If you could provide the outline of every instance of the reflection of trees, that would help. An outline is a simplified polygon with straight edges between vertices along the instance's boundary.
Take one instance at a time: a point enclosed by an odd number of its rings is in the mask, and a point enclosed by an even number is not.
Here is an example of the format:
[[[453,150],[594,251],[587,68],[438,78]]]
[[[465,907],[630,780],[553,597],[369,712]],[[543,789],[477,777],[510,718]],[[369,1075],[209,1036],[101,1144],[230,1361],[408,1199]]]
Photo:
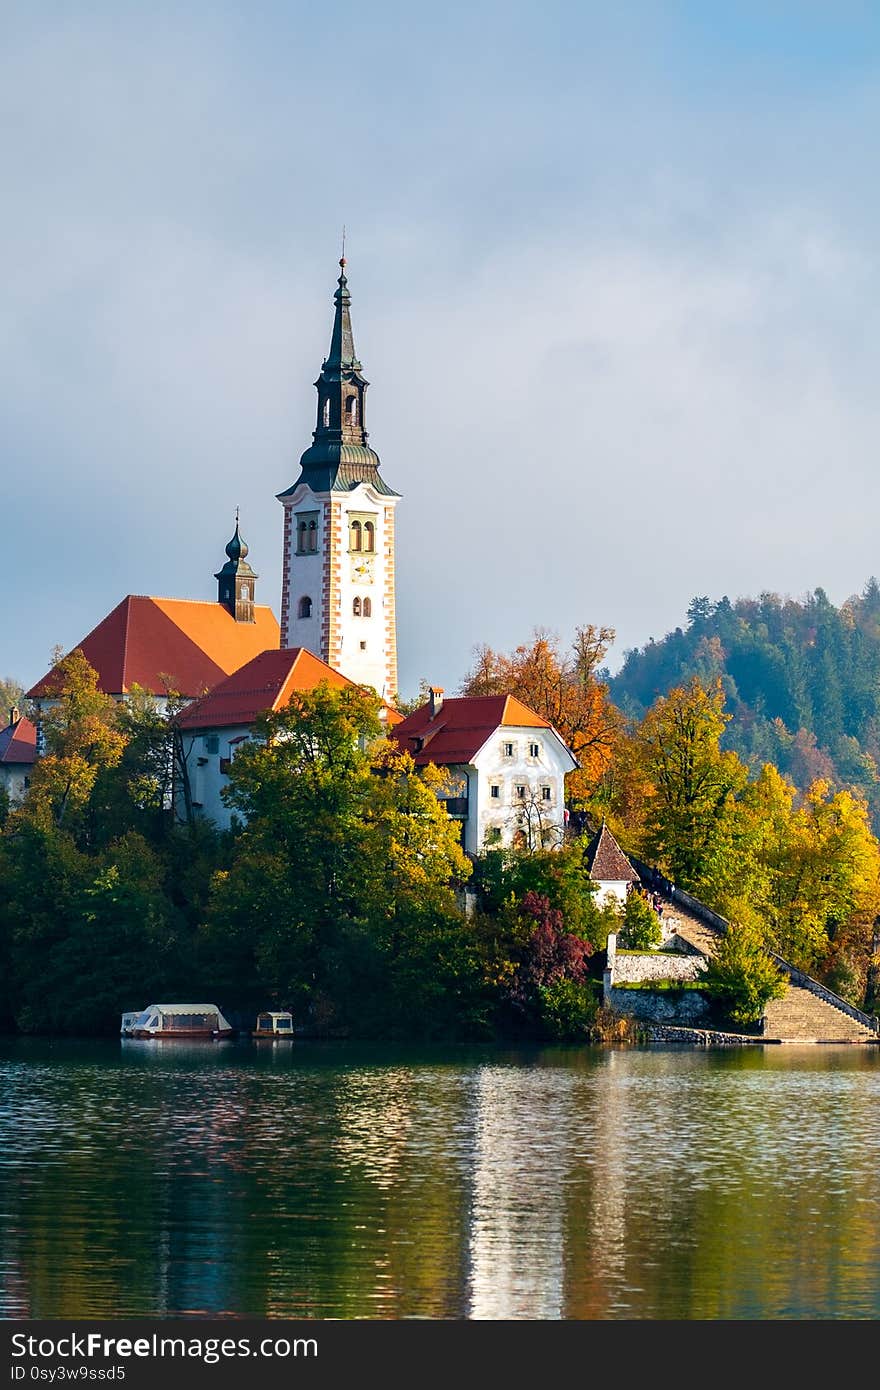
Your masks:
[[[172,1045],[176,1051],[30,1043],[12,1047],[20,1062],[0,1065],[0,1289],[0,1316],[60,1318],[234,1313],[262,1317],[545,1317],[610,1318],[877,1317],[880,1252],[880,1196],[875,1177],[877,1052],[873,1049],[739,1049],[729,1053],[580,1049],[525,1054],[519,1061],[493,1052],[427,1062],[401,1051]]]

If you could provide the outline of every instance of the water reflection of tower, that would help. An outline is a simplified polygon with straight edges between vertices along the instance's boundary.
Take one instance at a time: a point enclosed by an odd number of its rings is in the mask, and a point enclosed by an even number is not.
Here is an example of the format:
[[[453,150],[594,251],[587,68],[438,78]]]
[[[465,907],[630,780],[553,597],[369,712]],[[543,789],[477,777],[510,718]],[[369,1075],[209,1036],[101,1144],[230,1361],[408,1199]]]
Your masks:
[[[565,1252],[565,1189],[572,1165],[572,1095],[577,1085],[577,1074],[562,1067],[482,1067],[474,1081],[474,1111],[472,1213],[469,1246],[468,1316],[478,1319],[557,1319],[562,1317]]]
[[[566,1276],[566,1316],[581,1319],[614,1316],[616,1294],[625,1280],[626,1182],[629,1091],[621,1074],[622,1055],[609,1049],[590,1075],[589,1132],[580,1151],[589,1164],[569,1191],[569,1245]]]

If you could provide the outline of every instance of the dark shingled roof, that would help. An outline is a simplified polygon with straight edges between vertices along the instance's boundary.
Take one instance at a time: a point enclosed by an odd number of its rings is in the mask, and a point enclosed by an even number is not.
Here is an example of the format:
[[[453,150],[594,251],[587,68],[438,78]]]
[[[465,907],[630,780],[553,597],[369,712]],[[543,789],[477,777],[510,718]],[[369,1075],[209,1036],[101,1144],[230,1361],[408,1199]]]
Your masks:
[[[606,882],[637,882],[639,877],[607,826],[603,825],[591,840],[586,851],[586,860],[592,880]]]

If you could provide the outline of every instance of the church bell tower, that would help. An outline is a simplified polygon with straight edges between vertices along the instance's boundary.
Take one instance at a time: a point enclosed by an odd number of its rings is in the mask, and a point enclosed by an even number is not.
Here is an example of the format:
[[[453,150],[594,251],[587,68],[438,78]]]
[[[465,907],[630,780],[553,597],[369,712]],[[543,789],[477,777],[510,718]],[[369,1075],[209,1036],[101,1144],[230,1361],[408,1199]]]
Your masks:
[[[373,687],[381,697],[393,702],[397,692],[394,513],[399,497],[380,476],[380,458],[367,443],[365,398],[368,385],[355,351],[350,313],[351,300],[343,256],[340,266],[330,349],[317,382],[317,417],[312,444],[301,457],[299,477],[278,499],[285,509],[281,622],[281,647],[304,646],[350,679]]]

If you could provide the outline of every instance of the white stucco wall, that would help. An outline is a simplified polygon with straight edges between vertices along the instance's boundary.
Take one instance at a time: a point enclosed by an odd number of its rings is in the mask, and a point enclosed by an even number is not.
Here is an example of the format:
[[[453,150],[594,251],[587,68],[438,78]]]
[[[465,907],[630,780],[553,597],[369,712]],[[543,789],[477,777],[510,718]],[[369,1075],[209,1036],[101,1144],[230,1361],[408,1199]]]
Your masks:
[[[183,749],[189,776],[192,799],[196,816],[214,821],[222,830],[229,827],[233,812],[223,803],[220,793],[228,781],[227,774],[220,769],[221,759],[232,760],[238,747],[251,736],[251,726],[231,726],[222,729],[183,733]],[[175,799],[178,817],[183,818],[185,811],[183,787],[175,786]],[[213,751],[212,737],[217,740],[217,751]]]
[[[470,800],[464,847],[471,854],[481,853],[492,842],[501,847],[511,847],[519,829],[528,835],[530,822],[533,842],[537,844],[542,836],[548,848],[561,844],[564,834],[564,776],[574,767],[572,756],[551,729],[505,726],[497,730],[475,756],[470,781]],[[534,756],[529,752],[531,744],[538,744],[538,754]],[[525,788],[524,799],[518,795],[517,787]],[[499,795],[492,797],[492,787],[497,787]],[[512,745],[512,753],[506,752],[507,745]],[[550,792],[545,800],[544,788]]]
[[[629,885],[628,881],[611,881],[595,880],[597,886],[594,899],[597,906],[601,906],[607,903],[615,903],[624,908],[628,895]]]
[[[32,770],[32,764],[0,764],[0,783],[5,787],[11,805],[19,805],[23,801]]]
[[[394,527],[386,525],[386,513],[392,513],[398,499],[377,494],[367,484],[360,484],[348,494],[314,493],[305,483],[284,503],[290,515],[286,561],[289,577],[289,645],[306,647],[352,680],[372,686],[384,698],[397,693],[389,688],[389,669],[396,666],[396,651],[388,652],[391,644],[396,648],[395,614],[386,594],[394,588]],[[375,526],[375,551],[350,552],[350,522],[355,515],[368,516]],[[303,555],[297,553],[299,516],[319,511],[318,553]],[[371,599],[371,617],[353,616],[354,597]],[[353,565],[366,562],[372,563],[372,580],[354,575]],[[310,618],[298,618],[300,599],[305,595],[313,599]],[[332,502],[340,508],[337,529],[329,530],[326,519]],[[326,640],[325,606],[336,616],[335,633]],[[331,555],[326,555],[327,535],[331,537]]]

